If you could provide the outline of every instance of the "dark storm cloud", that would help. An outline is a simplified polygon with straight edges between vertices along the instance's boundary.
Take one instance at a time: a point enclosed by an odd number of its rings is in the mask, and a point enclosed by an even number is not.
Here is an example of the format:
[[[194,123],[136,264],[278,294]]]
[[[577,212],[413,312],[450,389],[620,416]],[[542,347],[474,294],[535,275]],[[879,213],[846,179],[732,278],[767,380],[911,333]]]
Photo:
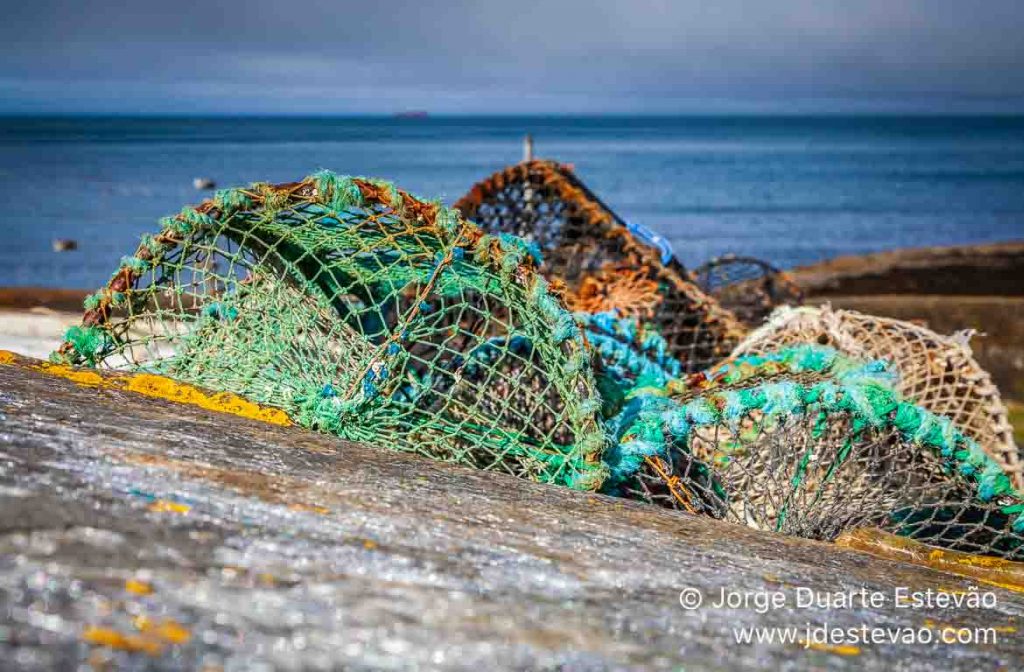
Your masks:
[[[800,101],[833,101],[851,107],[891,104],[1018,106],[1024,98],[1024,5],[1018,0],[955,1],[951,0],[823,0],[686,2],[662,0],[472,2],[425,0],[379,3],[314,0],[261,0],[100,2],[95,0],[40,1],[9,10],[0,26],[0,111],[284,112],[381,112],[414,107],[440,112],[667,112],[721,106],[785,108]]]

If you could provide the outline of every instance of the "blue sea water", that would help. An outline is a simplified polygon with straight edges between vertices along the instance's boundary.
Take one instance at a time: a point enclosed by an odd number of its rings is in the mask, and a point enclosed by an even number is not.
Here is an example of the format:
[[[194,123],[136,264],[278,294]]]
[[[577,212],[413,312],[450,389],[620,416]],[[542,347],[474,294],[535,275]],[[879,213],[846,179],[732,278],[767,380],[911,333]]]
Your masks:
[[[521,157],[523,134],[534,135],[537,155],[575,164],[578,175],[623,218],[651,228],[669,238],[682,261],[693,267],[710,257],[731,252],[761,256],[785,268],[841,255],[908,246],[956,244],[1024,238],[1024,117],[827,117],[531,118],[326,119],[272,118],[12,118],[0,119],[0,284],[90,288],[103,284],[122,256],[133,251],[140,234],[156,229],[158,218],[207,196],[191,187],[194,176],[212,177],[222,187],[258,181],[294,181],[322,167],[349,174],[384,177],[421,196],[453,202],[476,181]],[[50,244],[58,237],[78,240],[78,251],[55,254]]]

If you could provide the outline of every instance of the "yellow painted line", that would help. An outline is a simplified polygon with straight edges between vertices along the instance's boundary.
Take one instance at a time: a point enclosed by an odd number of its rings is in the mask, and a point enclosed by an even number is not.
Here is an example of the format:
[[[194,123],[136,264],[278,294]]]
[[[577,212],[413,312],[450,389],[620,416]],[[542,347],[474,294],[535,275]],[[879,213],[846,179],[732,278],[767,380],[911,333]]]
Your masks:
[[[846,656],[853,656],[860,655],[861,651],[860,647],[852,645],[830,645],[821,643],[811,642],[806,644],[806,648],[814,650]]]
[[[976,555],[947,549],[937,549],[919,542],[875,529],[862,528],[844,534],[834,541],[837,545],[885,559],[900,561],[937,570],[1015,592],[1024,593],[1024,563],[993,557]],[[956,593],[957,589],[943,588],[945,592]]]
[[[157,512],[161,513],[166,512],[170,512],[182,514],[186,514],[190,511],[191,507],[187,505],[167,500],[156,500],[149,505],[148,509],[153,512]]]
[[[152,585],[145,581],[134,579],[128,579],[125,583],[125,590],[130,593],[143,596],[152,594],[154,592]]]
[[[156,657],[162,654],[166,645],[180,645],[189,642],[192,635],[188,628],[171,619],[156,620],[144,615],[133,618],[133,624],[140,634],[120,632],[110,628],[99,626],[87,626],[82,633],[82,640],[94,646],[100,646],[132,652],[141,652]]]
[[[141,633],[172,644],[185,644],[191,639],[191,632],[175,620],[169,618],[158,620],[143,615],[135,618],[132,623]]]
[[[163,645],[158,639],[132,634],[125,634],[109,628],[97,626],[87,626],[82,633],[82,640],[88,644],[132,652],[143,652],[151,656],[160,656],[163,650]]]
[[[63,378],[85,387],[117,389],[183,404],[281,426],[289,426],[293,424],[287,414],[278,409],[261,406],[232,393],[210,393],[188,384],[178,382],[166,377],[150,374],[101,374],[96,371],[24,358],[8,351],[0,350],[0,364],[17,366],[38,372]]]

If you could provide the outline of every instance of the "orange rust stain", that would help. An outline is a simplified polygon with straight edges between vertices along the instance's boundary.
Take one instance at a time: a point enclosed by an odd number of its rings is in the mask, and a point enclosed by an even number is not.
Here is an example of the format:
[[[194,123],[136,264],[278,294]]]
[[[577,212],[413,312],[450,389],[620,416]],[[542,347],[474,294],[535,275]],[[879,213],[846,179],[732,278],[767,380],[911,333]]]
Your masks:
[[[167,644],[178,645],[187,643],[191,638],[191,632],[185,627],[172,619],[154,620],[144,615],[134,618],[133,624],[140,634],[123,633],[113,629],[99,626],[88,626],[82,631],[81,639],[89,644],[133,652],[141,652],[153,656],[160,656]]]
[[[82,640],[89,644],[133,652],[142,652],[152,656],[157,656],[161,654],[163,649],[163,644],[158,640],[148,637],[131,634],[126,634],[107,628],[96,626],[87,626],[82,634]]]
[[[173,619],[163,619],[158,621],[145,616],[136,617],[133,623],[138,630],[144,634],[172,644],[186,644],[191,638],[191,632],[185,627]]]
[[[134,579],[128,579],[125,583],[125,590],[130,593],[144,596],[152,594],[154,591],[152,585],[145,581]]]
[[[860,655],[861,651],[860,647],[852,645],[830,645],[822,643],[818,643],[812,642],[808,643],[804,642],[806,648],[846,656],[853,656]]]
[[[156,500],[149,505],[148,509],[153,512],[170,512],[182,514],[187,514],[190,510],[191,506],[167,500]]]

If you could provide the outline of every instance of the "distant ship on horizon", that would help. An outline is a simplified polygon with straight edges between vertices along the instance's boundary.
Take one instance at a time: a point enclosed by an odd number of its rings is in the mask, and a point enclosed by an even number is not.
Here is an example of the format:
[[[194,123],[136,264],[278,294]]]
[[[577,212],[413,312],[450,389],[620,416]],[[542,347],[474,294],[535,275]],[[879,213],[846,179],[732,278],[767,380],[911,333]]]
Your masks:
[[[421,119],[428,118],[429,116],[428,112],[424,110],[406,110],[408,111],[397,112],[393,115],[395,118],[412,119]]]

